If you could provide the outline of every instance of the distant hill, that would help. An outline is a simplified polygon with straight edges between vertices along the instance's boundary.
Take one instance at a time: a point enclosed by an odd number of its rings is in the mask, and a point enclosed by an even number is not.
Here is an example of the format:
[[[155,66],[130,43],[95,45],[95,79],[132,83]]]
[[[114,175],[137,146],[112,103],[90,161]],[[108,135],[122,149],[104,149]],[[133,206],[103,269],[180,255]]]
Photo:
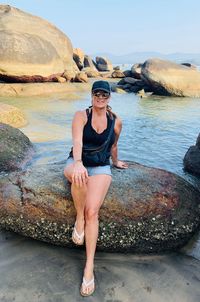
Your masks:
[[[134,52],[129,54],[123,55],[114,55],[110,53],[99,53],[89,55],[93,58],[97,56],[104,56],[110,60],[113,64],[128,64],[141,63],[150,58],[155,58],[155,57],[174,61],[178,63],[188,62],[196,65],[200,65],[200,54],[190,53],[178,53],[164,54],[157,52]]]

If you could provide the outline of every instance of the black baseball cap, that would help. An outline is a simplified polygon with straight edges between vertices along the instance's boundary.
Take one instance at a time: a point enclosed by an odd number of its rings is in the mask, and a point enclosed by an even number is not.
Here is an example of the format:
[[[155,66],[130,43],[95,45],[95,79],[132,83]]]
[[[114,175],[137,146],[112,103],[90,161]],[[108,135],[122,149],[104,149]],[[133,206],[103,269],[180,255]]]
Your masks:
[[[110,94],[111,93],[111,89],[110,85],[107,81],[103,81],[102,80],[98,81],[95,81],[92,86],[92,92],[94,92],[98,90],[101,90],[106,92]]]

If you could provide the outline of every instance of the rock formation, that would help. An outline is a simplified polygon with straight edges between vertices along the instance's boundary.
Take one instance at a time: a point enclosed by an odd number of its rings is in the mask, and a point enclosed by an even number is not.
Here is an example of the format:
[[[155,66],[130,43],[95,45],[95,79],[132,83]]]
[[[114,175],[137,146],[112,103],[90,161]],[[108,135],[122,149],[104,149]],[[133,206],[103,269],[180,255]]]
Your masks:
[[[35,82],[52,81],[55,75],[61,75],[66,70],[79,70],[73,60],[73,51],[71,42],[68,37],[53,25],[45,20],[22,11],[8,5],[0,5],[0,30],[1,34],[0,45],[0,55],[1,59],[0,64],[0,80],[8,82]]]
[[[195,146],[191,146],[186,153],[183,161],[185,170],[196,175],[199,175],[200,177],[200,133],[197,138],[196,144]]]

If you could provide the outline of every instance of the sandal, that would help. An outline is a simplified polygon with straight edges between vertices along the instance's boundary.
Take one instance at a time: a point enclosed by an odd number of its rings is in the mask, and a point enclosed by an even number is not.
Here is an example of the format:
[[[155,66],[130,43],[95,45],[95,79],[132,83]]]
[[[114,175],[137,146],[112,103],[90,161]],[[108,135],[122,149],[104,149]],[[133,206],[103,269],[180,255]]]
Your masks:
[[[83,245],[84,243],[84,231],[80,234],[78,233],[76,228],[76,224],[75,222],[74,228],[72,234],[72,241],[77,245]]]
[[[94,276],[90,281],[86,281],[86,280],[83,276],[83,280],[80,291],[80,294],[85,297],[92,295],[94,293],[95,289]],[[91,290],[89,291],[87,291],[87,288],[91,285],[93,284],[93,286]],[[83,288],[83,286],[85,288],[85,292]]]

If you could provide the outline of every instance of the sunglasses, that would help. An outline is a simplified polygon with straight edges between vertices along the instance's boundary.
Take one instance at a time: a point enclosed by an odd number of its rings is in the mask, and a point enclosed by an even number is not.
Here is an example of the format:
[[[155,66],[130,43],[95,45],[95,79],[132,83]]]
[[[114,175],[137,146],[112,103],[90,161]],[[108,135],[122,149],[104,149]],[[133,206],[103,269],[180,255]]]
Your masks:
[[[91,94],[94,94],[92,95],[98,98],[108,99],[110,97],[110,93],[104,92],[95,92]]]

